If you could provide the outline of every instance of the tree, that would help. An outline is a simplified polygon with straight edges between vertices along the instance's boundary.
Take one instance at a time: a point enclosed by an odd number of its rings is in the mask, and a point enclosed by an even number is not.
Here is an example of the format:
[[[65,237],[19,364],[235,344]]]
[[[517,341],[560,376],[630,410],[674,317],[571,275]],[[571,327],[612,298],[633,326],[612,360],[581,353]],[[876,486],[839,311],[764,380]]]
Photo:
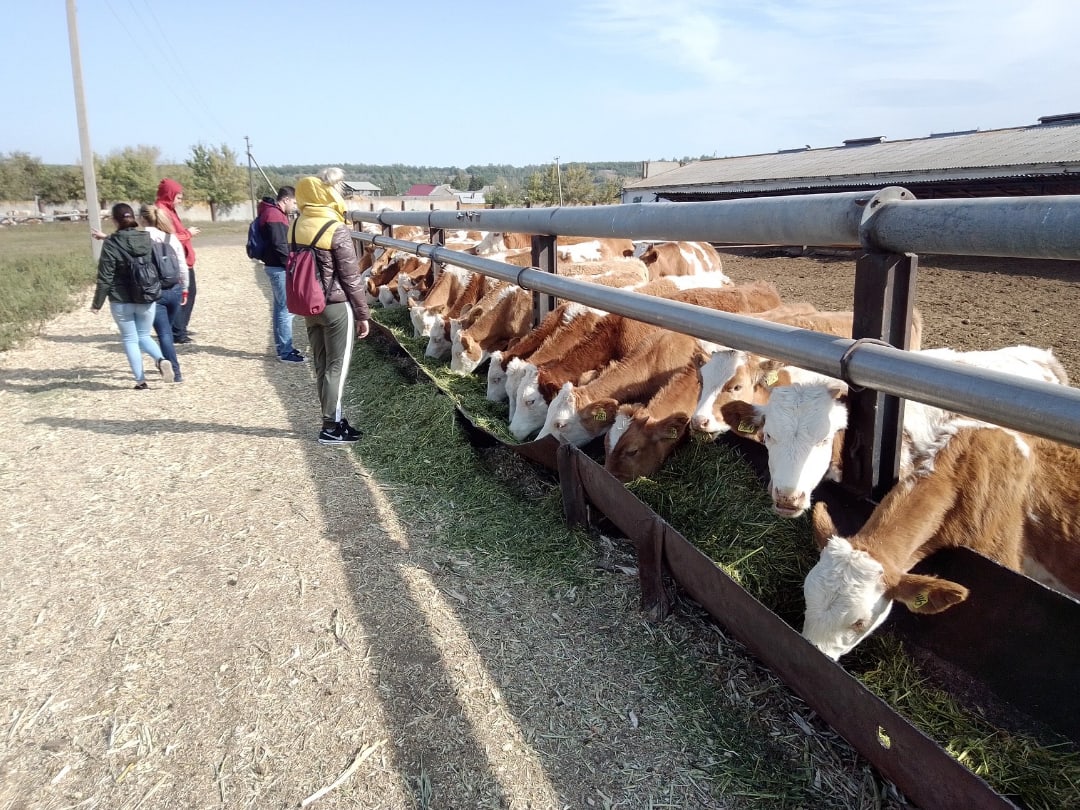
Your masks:
[[[77,167],[65,165],[50,165],[43,167],[38,192],[41,202],[51,205],[56,205],[83,198],[84,194],[84,181],[81,170]]]
[[[586,204],[592,202],[595,197],[595,186],[592,174],[584,164],[571,164],[566,166],[563,172],[562,182],[565,202],[569,204]]]
[[[227,210],[248,198],[248,187],[246,170],[239,165],[237,154],[224,144],[219,147],[209,147],[202,144],[192,146],[192,157],[185,162],[192,172],[192,179],[186,190],[185,196],[191,199],[207,202],[210,207],[211,219],[216,221],[218,209]]]
[[[155,198],[158,181],[156,165],[160,151],[155,147],[143,146],[129,147],[111,153],[105,157],[95,156],[99,205],[104,209],[110,202],[129,201],[152,202]]]
[[[549,206],[557,202],[557,190],[552,183],[555,179],[554,172],[554,166],[547,172],[533,172],[530,176],[524,193],[525,201],[533,206]]]
[[[485,184],[484,179],[481,175],[473,174],[470,177],[467,190],[470,191],[477,191],[482,190]]]
[[[24,152],[16,151],[0,157],[0,199],[12,201],[19,200],[32,200],[36,195],[43,168],[40,159]]]

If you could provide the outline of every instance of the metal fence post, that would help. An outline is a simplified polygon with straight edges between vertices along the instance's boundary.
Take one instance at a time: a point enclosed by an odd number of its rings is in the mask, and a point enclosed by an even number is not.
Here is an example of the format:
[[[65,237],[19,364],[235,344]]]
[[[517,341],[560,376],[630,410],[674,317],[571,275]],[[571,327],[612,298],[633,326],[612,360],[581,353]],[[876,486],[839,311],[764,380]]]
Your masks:
[[[848,402],[849,419],[842,452],[843,486],[859,496],[879,500],[897,481],[902,437],[903,401],[897,397],[852,385],[849,389]],[[856,260],[853,338],[880,341],[904,349],[909,347],[909,331],[914,298],[917,257],[913,254],[865,252]]]
[[[557,236],[551,235],[533,235],[531,241],[531,262],[533,266],[543,271],[553,274],[557,274],[557,253],[556,248]],[[534,292],[533,296],[534,312],[534,325],[538,325],[549,312],[555,308],[556,297],[538,292]]]

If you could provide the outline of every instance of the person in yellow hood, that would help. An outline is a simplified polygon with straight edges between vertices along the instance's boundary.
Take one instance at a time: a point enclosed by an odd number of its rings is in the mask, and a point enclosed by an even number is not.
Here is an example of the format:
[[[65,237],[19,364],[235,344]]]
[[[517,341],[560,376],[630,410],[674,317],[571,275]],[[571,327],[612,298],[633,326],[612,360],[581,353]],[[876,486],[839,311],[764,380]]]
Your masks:
[[[316,382],[322,413],[322,425],[317,439],[323,445],[342,446],[355,443],[362,435],[343,417],[342,400],[355,339],[364,339],[369,333],[369,312],[364,287],[350,230],[345,223],[343,201],[331,184],[317,177],[304,177],[296,183],[295,199],[300,214],[289,230],[289,245],[314,245],[316,262],[323,287],[326,291],[326,308],[316,316],[305,316],[310,352],[315,368]],[[319,236],[320,231],[328,221],[334,223]]]

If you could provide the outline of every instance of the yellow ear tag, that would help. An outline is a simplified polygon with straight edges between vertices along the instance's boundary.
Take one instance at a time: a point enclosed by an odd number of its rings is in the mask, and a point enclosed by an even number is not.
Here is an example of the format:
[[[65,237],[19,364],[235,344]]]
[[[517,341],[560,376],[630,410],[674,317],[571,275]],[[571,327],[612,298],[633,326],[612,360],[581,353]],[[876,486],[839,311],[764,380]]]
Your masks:
[[[669,427],[665,434],[666,438],[673,439],[677,439],[679,434],[678,430],[673,426]]]
[[[753,422],[748,419],[742,419],[736,428],[738,432],[752,434],[756,432],[756,428]]]
[[[775,385],[779,378],[779,371],[773,370],[768,372],[766,376],[765,381],[767,387],[771,387]]]
[[[921,591],[916,594],[913,600],[913,607],[917,609],[923,608],[928,602],[928,593],[925,591]]]
[[[891,738],[883,728],[880,725],[877,730],[877,738],[880,745],[887,750],[891,748]]]
[[[594,411],[592,416],[594,421],[606,421],[606,410],[599,409]]]

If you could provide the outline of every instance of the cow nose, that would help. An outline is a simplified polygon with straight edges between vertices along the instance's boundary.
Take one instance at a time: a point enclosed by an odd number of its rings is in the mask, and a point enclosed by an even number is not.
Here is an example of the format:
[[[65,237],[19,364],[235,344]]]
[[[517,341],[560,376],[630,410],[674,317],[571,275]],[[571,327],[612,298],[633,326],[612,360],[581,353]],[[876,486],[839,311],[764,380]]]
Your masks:
[[[782,490],[774,488],[772,492],[772,498],[775,510],[780,514],[791,515],[801,513],[807,506],[807,496],[803,493],[791,490]]]
[[[701,415],[696,415],[692,417],[691,424],[692,428],[696,430],[703,431],[708,427],[709,420],[707,416]]]

